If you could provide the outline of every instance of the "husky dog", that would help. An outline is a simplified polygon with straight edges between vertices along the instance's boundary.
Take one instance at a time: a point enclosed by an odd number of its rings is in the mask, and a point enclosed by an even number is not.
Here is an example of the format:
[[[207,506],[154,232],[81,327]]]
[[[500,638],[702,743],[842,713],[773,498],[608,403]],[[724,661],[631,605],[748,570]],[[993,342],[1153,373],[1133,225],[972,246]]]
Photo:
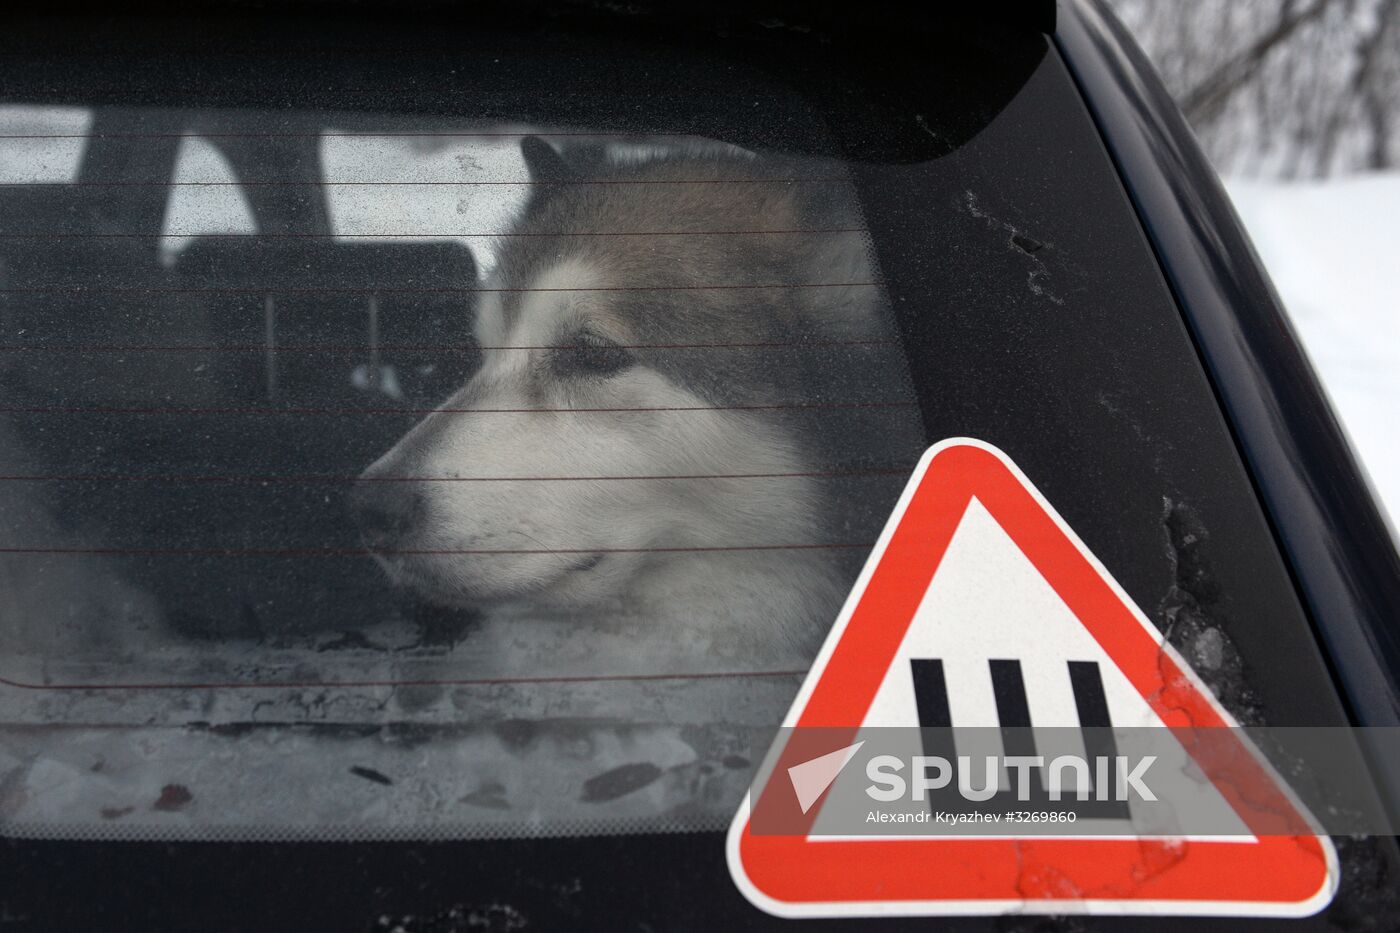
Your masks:
[[[700,147],[624,159],[597,149],[559,150],[535,136],[521,144],[534,192],[502,246],[478,307],[474,330],[484,356],[477,374],[364,472],[353,499],[365,540],[390,578],[433,604],[477,609],[486,624],[472,637],[522,658],[531,668],[623,665],[744,666],[811,659],[853,578],[850,545],[869,545],[893,494],[874,505],[875,521],[855,520],[831,474],[845,462],[888,460],[895,435],[913,436],[908,408],[894,422],[881,412],[884,401],[908,397],[902,359],[896,355],[859,216],[843,182],[814,182],[810,165]]]

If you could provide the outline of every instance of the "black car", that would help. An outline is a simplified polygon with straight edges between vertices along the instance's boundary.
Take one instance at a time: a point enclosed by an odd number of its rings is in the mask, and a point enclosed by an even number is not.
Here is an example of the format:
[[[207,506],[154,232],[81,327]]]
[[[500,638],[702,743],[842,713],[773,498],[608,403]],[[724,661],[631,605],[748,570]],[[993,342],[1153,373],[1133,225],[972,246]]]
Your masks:
[[[25,930],[280,930],[769,929],[796,915],[847,926],[975,930],[1398,929],[1400,856],[1385,819],[1400,783],[1400,560],[1392,534],[1216,176],[1142,54],[1099,0],[931,5],[347,2],[10,10],[0,42],[0,921]],[[1072,856],[1011,877],[1017,896],[918,906],[879,873],[959,877],[952,856],[874,847],[859,871],[877,878],[874,908],[780,910],[738,883],[725,837],[788,712],[791,726],[885,553],[925,450],[956,439],[1017,484],[1148,637],[1163,666],[1226,731],[1310,730],[1328,737],[1349,789],[1317,789],[1275,749],[1268,761],[1313,808],[1306,837],[1326,882],[1293,905],[1147,897],[1199,838],[1143,845],[1124,880],[1094,888]],[[1045,724],[1037,663],[1065,664],[1050,633],[998,645],[979,684],[993,720],[964,723],[974,692],[950,660],[912,665],[921,729],[995,725],[1009,755],[1019,728]],[[1085,733],[1119,725],[1108,646],[1098,662],[1070,659],[1063,699]],[[857,868],[832,860],[812,869],[812,887],[839,892]]]

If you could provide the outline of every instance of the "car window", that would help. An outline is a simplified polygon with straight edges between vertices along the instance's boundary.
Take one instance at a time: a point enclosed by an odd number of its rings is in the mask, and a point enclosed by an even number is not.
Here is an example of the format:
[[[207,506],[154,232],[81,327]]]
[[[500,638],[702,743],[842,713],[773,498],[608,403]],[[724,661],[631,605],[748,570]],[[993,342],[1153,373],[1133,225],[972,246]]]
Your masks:
[[[702,137],[336,115],[206,111],[79,112],[102,132],[73,132],[71,112],[15,105],[0,131],[26,210],[14,213],[6,251],[5,674],[12,718],[38,727],[100,722],[101,729],[42,730],[11,745],[12,760],[78,771],[9,814],[14,823],[200,832],[268,824],[301,831],[500,833],[555,826],[719,825],[747,781],[752,742],[780,716],[923,444],[923,430],[862,214],[840,161],[749,149]],[[62,183],[40,182],[45,154],[74,137],[86,144]],[[432,739],[386,743],[383,729],[438,728]],[[134,809],[155,786],[159,806]]]

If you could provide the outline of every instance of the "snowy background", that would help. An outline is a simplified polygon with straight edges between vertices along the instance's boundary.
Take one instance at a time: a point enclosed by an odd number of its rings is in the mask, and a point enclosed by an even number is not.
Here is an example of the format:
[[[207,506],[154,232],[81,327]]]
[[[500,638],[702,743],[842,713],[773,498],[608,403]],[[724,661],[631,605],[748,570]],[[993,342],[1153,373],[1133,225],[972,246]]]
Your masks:
[[[1400,0],[1109,0],[1153,60],[1221,174],[1370,477],[1391,516],[1400,516],[1400,435],[1392,421],[1400,401],[1400,232],[1393,219],[1400,213]]]

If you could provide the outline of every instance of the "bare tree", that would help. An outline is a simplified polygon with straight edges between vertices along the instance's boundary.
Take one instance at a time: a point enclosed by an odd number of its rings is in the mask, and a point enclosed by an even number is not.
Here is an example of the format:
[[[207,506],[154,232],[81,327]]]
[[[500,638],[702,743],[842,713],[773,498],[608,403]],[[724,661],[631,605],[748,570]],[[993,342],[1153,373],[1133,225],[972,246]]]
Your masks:
[[[1219,168],[1225,173],[1285,177],[1315,177],[1342,171],[1391,168],[1396,165],[1400,111],[1400,0],[1110,0],[1111,5],[1142,43]]]

